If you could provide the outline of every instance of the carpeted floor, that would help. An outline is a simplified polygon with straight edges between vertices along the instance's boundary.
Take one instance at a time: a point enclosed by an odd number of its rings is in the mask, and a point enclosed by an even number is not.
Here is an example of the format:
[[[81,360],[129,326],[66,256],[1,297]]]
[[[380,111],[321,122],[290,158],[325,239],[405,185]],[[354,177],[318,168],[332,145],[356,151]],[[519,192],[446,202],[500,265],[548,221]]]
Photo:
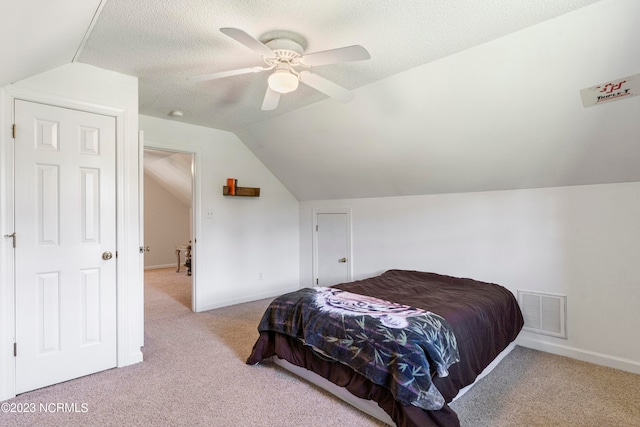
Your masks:
[[[191,280],[185,274],[166,269],[147,271],[145,275],[145,331],[144,362],[128,367],[110,370],[24,394],[3,403],[36,410],[28,413],[0,413],[0,426],[134,426],[138,425],[215,426],[378,426],[382,424],[321,390],[270,364],[249,366],[244,363],[257,336],[257,325],[269,300],[263,300],[200,313],[191,313]],[[640,426],[640,376],[601,367],[523,348],[517,347],[491,374],[453,405],[465,427],[537,426],[624,427]],[[54,409],[59,402],[77,410],[70,412],[62,410],[46,411],[41,408]]]
[[[479,381],[465,396],[450,405],[457,413],[463,426],[476,427],[511,427],[516,426],[541,427],[640,427],[640,376],[617,370],[517,346],[496,368],[490,375]]]

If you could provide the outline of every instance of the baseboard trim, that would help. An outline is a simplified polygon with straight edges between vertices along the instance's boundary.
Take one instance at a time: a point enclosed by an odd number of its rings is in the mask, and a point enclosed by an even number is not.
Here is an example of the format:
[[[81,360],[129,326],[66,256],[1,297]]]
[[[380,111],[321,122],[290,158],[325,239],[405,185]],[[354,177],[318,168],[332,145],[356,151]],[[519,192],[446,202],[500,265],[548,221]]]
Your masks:
[[[171,263],[173,264],[156,265],[152,266],[145,266],[144,269],[145,270],[161,269],[170,268],[177,268],[177,264],[175,263]],[[186,271],[186,267],[182,267],[181,265],[181,270],[182,270]]]
[[[640,362],[628,359],[600,353],[547,342],[528,337],[521,336],[517,338],[516,343],[521,346],[537,350],[568,357],[579,360],[636,374],[640,374]]]
[[[268,298],[273,298],[281,295],[287,293],[295,291],[300,288],[287,288],[276,290],[272,290],[268,292],[246,296],[239,298],[234,298],[220,301],[214,304],[208,304],[204,306],[200,307],[196,307],[196,312],[202,312],[224,307],[243,303],[255,301]]]

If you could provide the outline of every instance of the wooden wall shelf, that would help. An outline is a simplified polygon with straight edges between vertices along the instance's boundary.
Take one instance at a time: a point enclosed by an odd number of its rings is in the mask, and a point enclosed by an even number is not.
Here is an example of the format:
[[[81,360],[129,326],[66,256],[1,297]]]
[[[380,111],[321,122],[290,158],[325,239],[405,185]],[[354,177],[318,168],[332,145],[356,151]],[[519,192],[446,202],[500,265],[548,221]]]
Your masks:
[[[242,187],[236,187],[236,195],[229,194],[229,186],[223,186],[223,195],[235,197],[235,196],[252,197],[260,197],[260,188]]]

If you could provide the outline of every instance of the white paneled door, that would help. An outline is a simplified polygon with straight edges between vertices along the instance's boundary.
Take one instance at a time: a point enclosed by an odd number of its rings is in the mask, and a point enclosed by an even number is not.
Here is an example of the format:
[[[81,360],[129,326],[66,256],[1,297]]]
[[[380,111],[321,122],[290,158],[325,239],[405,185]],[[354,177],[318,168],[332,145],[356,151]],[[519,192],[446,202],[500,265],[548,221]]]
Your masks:
[[[349,227],[349,215],[346,213],[316,213],[316,225],[317,271],[316,286],[329,286],[340,283],[346,282],[350,280],[350,250]]]
[[[110,368],[116,367],[116,172],[115,167],[116,125],[114,117],[17,100],[15,104],[16,135],[15,140],[15,220],[16,244],[15,248],[16,276],[15,288],[16,310],[16,393],[24,392]]]

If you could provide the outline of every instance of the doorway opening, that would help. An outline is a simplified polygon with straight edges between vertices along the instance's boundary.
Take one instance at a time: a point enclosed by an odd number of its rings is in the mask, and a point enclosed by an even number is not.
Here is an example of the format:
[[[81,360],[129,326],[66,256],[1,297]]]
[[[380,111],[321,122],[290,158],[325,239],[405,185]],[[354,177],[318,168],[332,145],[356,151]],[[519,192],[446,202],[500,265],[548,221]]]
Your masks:
[[[165,287],[167,295],[179,301],[191,311],[195,311],[194,299],[196,278],[194,265],[195,259],[194,216],[195,209],[194,190],[194,153],[181,152],[155,148],[145,148],[143,156],[144,174],[144,263],[145,275],[150,274],[163,273],[172,284]]]

